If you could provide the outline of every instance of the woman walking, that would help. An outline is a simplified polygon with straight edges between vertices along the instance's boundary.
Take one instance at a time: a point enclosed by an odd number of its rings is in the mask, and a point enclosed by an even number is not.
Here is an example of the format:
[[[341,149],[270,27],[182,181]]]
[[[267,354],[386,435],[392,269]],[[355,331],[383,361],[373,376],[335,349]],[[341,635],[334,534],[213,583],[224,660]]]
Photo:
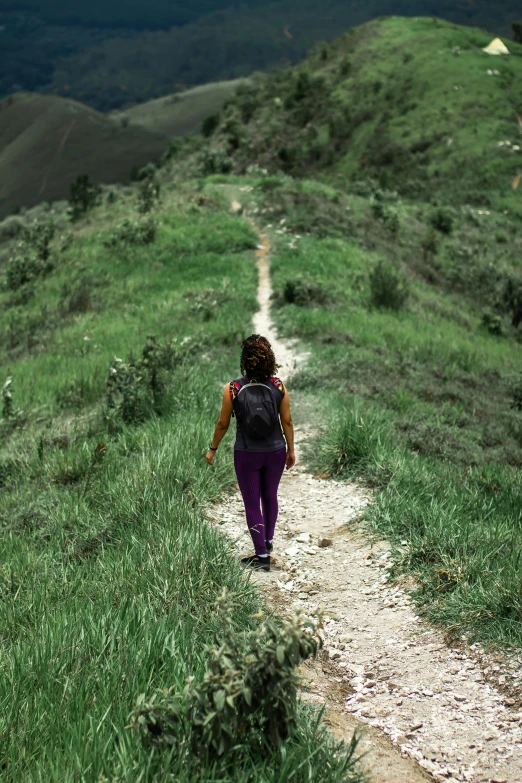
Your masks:
[[[284,468],[290,469],[295,465],[294,432],[288,393],[283,383],[276,375],[278,367],[269,340],[255,333],[243,342],[240,366],[242,377],[227,384],[224,389],[221,413],[206,457],[207,463],[211,465],[218,448],[229,427],[231,416],[235,415],[237,423],[236,439],[234,451],[234,463],[239,486],[244,502],[247,522],[254,546],[255,555],[241,559],[245,566],[270,571],[270,558],[278,512],[278,489]]]

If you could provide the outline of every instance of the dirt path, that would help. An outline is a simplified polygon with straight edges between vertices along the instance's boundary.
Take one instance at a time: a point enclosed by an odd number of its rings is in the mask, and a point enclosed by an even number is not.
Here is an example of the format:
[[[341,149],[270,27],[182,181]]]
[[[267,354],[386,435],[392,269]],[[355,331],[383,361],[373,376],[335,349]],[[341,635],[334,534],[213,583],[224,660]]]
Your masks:
[[[275,562],[270,573],[253,573],[269,602],[280,610],[311,612],[321,604],[325,609],[325,650],[319,660],[303,667],[304,698],[328,705],[327,717],[336,736],[347,739],[361,723],[367,727],[362,747],[370,752],[365,762],[376,783],[417,783],[428,779],[482,783],[522,783],[522,713],[519,700],[506,697],[504,688],[520,676],[519,661],[512,661],[510,670],[486,656],[478,645],[456,649],[448,648],[441,633],[420,621],[405,587],[389,581],[390,547],[385,541],[371,543],[357,520],[371,496],[358,486],[315,478],[298,465],[294,471],[285,474],[281,489],[281,510],[274,550]],[[281,375],[288,380],[296,365],[306,358],[293,345],[278,340],[270,318],[269,239],[258,229],[262,241],[257,253],[260,276],[259,299],[261,309],[254,321],[256,331],[267,335],[283,367]],[[233,495],[213,513],[213,518],[234,541],[238,552],[252,551],[240,494]],[[298,423],[309,418],[304,408],[296,410]],[[306,436],[305,427],[298,427],[298,445]]]

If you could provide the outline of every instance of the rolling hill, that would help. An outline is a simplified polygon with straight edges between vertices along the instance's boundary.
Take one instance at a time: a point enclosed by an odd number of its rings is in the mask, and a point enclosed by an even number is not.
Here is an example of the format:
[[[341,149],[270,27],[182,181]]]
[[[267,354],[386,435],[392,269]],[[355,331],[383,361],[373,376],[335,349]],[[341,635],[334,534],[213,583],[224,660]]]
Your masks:
[[[142,166],[151,161],[158,161],[172,136],[189,135],[198,131],[202,120],[208,113],[217,109],[232,95],[238,83],[230,82],[205,86],[130,109],[124,117],[105,115],[81,103],[56,96],[45,96],[33,93],[19,93],[0,101],[0,219],[21,206],[29,207],[43,200],[52,201],[67,197],[71,182],[80,174],[87,174],[97,181],[105,183],[128,182],[133,168]]]
[[[407,19],[394,17],[377,20],[350,31],[330,45],[318,46],[311,57],[296,67],[258,78],[249,86],[241,88],[228,106],[217,132],[208,165],[217,169],[244,171],[252,160],[273,172],[281,170],[292,175],[319,174],[342,186],[343,182],[372,178],[410,197],[428,199],[443,197],[451,201],[487,204],[495,194],[513,195],[512,185],[522,168],[522,46],[509,41],[510,56],[490,56],[482,50],[491,41],[491,34],[431,18]]]

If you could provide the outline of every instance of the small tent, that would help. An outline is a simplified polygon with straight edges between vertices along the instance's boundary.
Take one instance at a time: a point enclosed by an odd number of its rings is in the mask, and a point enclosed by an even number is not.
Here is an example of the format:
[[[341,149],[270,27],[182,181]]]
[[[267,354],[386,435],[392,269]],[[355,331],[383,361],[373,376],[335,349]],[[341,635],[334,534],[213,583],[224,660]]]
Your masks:
[[[508,49],[502,41],[498,38],[494,39],[488,46],[483,49],[483,51],[491,55],[509,55],[510,53]]]

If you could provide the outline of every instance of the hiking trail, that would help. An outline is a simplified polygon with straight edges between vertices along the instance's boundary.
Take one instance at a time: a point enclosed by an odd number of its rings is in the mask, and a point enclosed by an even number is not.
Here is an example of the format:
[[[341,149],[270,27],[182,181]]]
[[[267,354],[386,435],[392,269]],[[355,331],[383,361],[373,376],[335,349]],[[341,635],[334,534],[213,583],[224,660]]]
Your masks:
[[[300,610],[310,614],[322,604],[325,615],[325,646],[318,659],[301,666],[303,699],[326,706],[326,721],[337,738],[349,741],[354,729],[365,726],[360,750],[369,752],[363,762],[375,783],[417,783],[428,780],[480,783],[522,783],[522,707],[513,690],[522,670],[520,659],[487,655],[479,644],[448,647],[441,631],[431,627],[418,617],[405,580],[392,583],[386,575],[391,567],[390,546],[386,541],[371,541],[358,519],[371,498],[371,492],[355,484],[315,478],[298,462],[296,468],[284,474],[280,492],[280,514],[274,543],[273,564],[270,573],[252,573],[268,603],[281,613]],[[291,379],[292,372],[307,358],[298,352],[296,343],[278,339],[270,314],[270,239],[249,217],[261,240],[256,254],[259,273],[259,310],[254,319],[255,332],[264,334],[272,343],[284,382]],[[252,548],[239,492],[211,511],[211,518],[234,542],[238,553],[251,554]],[[307,434],[314,412],[309,404],[295,407],[297,453]],[[242,206],[235,200],[231,208],[238,213]]]

